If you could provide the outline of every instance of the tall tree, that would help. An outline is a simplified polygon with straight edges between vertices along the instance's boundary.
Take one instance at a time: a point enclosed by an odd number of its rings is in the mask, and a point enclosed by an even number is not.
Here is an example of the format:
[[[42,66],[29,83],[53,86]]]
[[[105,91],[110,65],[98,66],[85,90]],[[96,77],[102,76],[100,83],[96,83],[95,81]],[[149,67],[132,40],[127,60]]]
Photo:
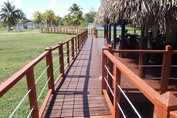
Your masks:
[[[84,23],[83,13],[79,11],[76,11],[72,13],[71,16],[71,22],[73,26],[77,27],[83,23]]]
[[[50,26],[52,26],[53,22],[54,24],[55,18],[55,13],[51,10],[46,10],[44,14],[43,13],[43,18],[46,24]]]
[[[72,13],[71,16],[71,21],[70,22],[72,25],[73,26],[77,28],[77,34],[78,32],[78,26],[84,24],[85,22],[84,18],[83,17],[83,13],[80,11],[76,11]]]
[[[38,24],[39,26],[39,23],[43,21],[42,14],[41,12],[37,11],[35,11],[33,15],[33,22]]]
[[[93,23],[94,21],[94,20],[96,13],[95,11],[90,11],[90,12],[85,14],[84,17],[86,23],[88,24],[89,23]]]
[[[71,14],[76,11],[81,11],[82,9],[79,4],[78,6],[76,3],[73,3],[71,7],[70,7],[68,11],[70,11],[69,15],[70,14]]]
[[[0,14],[0,19],[2,19],[3,23],[3,24],[8,26],[8,30],[9,32],[10,28],[16,24],[21,20],[25,18],[25,15],[22,10],[18,9],[16,9],[16,8],[13,4],[8,1],[6,2],[4,2],[4,4],[1,9]]]
[[[70,15],[68,15],[64,16],[64,18],[62,20],[64,26],[70,26],[71,24],[71,19]]]
[[[55,16],[54,19],[54,23],[52,23],[56,26],[62,25],[61,24],[62,18],[59,16]]]

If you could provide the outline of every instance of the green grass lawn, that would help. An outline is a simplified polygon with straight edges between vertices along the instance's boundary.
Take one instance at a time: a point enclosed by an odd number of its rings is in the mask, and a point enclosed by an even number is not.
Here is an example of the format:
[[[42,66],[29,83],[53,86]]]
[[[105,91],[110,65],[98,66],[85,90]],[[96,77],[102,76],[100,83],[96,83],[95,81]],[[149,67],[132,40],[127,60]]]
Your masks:
[[[72,35],[58,34],[48,34],[36,32],[37,31],[29,33],[25,33],[13,32],[15,33],[10,32],[8,33],[4,31],[0,33],[0,71],[1,69],[0,76],[0,83],[1,83],[11,76],[20,69],[35,58],[44,51],[47,46],[54,46],[60,41],[64,41],[72,37]],[[0,103],[0,118],[4,118],[8,117],[26,93],[27,91],[26,77],[23,77],[18,84],[14,86],[12,90],[11,90],[1,98]],[[20,118],[21,117],[26,117],[30,111],[29,110],[28,97],[27,97],[20,107],[18,111],[15,113],[14,117]],[[45,68],[45,58],[34,68],[35,78],[36,79],[38,78]],[[36,86],[37,88],[37,95],[38,97],[47,79],[46,75],[46,71]],[[46,86],[44,94],[42,96],[39,100],[39,109],[47,93],[47,88]],[[58,61],[55,61],[56,64],[54,64],[54,71],[58,66]],[[57,51],[53,53],[55,59],[57,56],[58,52]],[[55,77],[58,76],[56,72]]]

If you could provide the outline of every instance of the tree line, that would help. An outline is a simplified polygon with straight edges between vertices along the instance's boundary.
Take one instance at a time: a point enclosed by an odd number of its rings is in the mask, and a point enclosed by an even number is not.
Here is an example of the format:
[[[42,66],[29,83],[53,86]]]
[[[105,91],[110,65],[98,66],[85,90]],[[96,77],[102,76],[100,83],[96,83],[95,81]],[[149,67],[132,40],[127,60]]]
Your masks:
[[[81,26],[86,26],[88,23],[92,23],[94,20],[94,16],[95,18],[96,12],[93,10],[92,10],[88,13],[87,13],[84,15],[81,7],[78,5],[74,3],[68,10],[69,12],[69,14],[65,15],[63,18],[57,15],[55,15],[55,13],[51,10],[47,10],[43,13],[39,12],[40,11],[35,11],[35,13],[33,15],[33,21],[39,25],[41,24],[39,23],[43,23],[47,25],[48,26],[72,26],[76,27]]]
[[[68,10],[69,12],[69,14],[65,15],[63,18],[58,15],[55,14],[54,11],[53,11],[49,9],[42,13],[39,11],[35,11],[33,14],[33,22],[39,26],[43,26],[44,25],[48,27],[55,26],[66,26],[79,27],[79,26],[83,27],[87,25],[88,23],[92,23],[94,22],[94,18],[96,14],[97,13],[93,10],[92,10],[88,13],[84,14],[81,6],[74,3]],[[28,21],[28,19],[26,17],[26,16],[22,10],[15,7],[12,2],[6,1],[2,7],[0,13],[0,20],[5,28],[7,25],[9,31],[11,27],[26,20]]]

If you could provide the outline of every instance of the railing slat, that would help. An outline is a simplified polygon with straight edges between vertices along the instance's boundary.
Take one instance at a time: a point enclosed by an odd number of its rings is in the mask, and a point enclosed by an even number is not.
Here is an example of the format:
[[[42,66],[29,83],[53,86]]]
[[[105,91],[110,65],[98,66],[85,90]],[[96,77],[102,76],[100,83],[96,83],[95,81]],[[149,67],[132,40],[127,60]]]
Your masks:
[[[48,89],[50,90],[51,88],[53,94],[54,92],[54,81],[53,68],[52,54],[52,49],[53,48],[49,47],[44,50],[48,51],[48,54],[46,56],[46,66],[49,66],[49,68],[47,68],[47,72],[48,80],[50,78],[49,82],[48,83]]]
[[[31,116],[33,117],[31,118],[38,118],[39,117],[38,110],[37,98],[36,91],[36,87],[34,77],[34,72],[33,68],[30,68],[27,73],[26,75],[27,81],[28,90],[32,89],[31,90],[31,92],[29,94],[30,110],[33,109],[34,109],[32,112]]]
[[[61,42],[58,43],[59,47],[59,53],[60,57],[59,58],[59,62],[61,66],[60,67],[60,75],[61,73],[63,78],[64,74],[64,61],[63,48],[63,43]]]
[[[118,102],[120,105],[120,90],[117,89],[117,85],[120,85],[121,78],[121,74],[120,69],[119,71],[115,65],[114,66],[113,70],[114,78],[115,78],[114,81],[114,112],[113,117],[116,118],[120,117],[120,115],[117,105]]]
[[[163,59],[163,63],[161,77],[162,77],[161,82],[161,87],[160,85],[161,89],[161,93],[165,93],[168,89],[168,86],[170,74],[170,68],[172,56],[172,51],[171,53],[172,49],[171,51],[172,47],[171,46],[167,46],[166,49],[167,53],[164,54]]]

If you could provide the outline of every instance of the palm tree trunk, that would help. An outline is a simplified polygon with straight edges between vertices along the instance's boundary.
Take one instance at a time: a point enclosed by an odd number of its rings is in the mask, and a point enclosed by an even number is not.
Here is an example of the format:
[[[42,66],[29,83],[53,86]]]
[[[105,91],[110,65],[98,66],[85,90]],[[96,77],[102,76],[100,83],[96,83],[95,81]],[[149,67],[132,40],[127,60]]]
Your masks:
[[[11,26],[9,22],[8,27],[8,31],[9,33],[10,29]]]

